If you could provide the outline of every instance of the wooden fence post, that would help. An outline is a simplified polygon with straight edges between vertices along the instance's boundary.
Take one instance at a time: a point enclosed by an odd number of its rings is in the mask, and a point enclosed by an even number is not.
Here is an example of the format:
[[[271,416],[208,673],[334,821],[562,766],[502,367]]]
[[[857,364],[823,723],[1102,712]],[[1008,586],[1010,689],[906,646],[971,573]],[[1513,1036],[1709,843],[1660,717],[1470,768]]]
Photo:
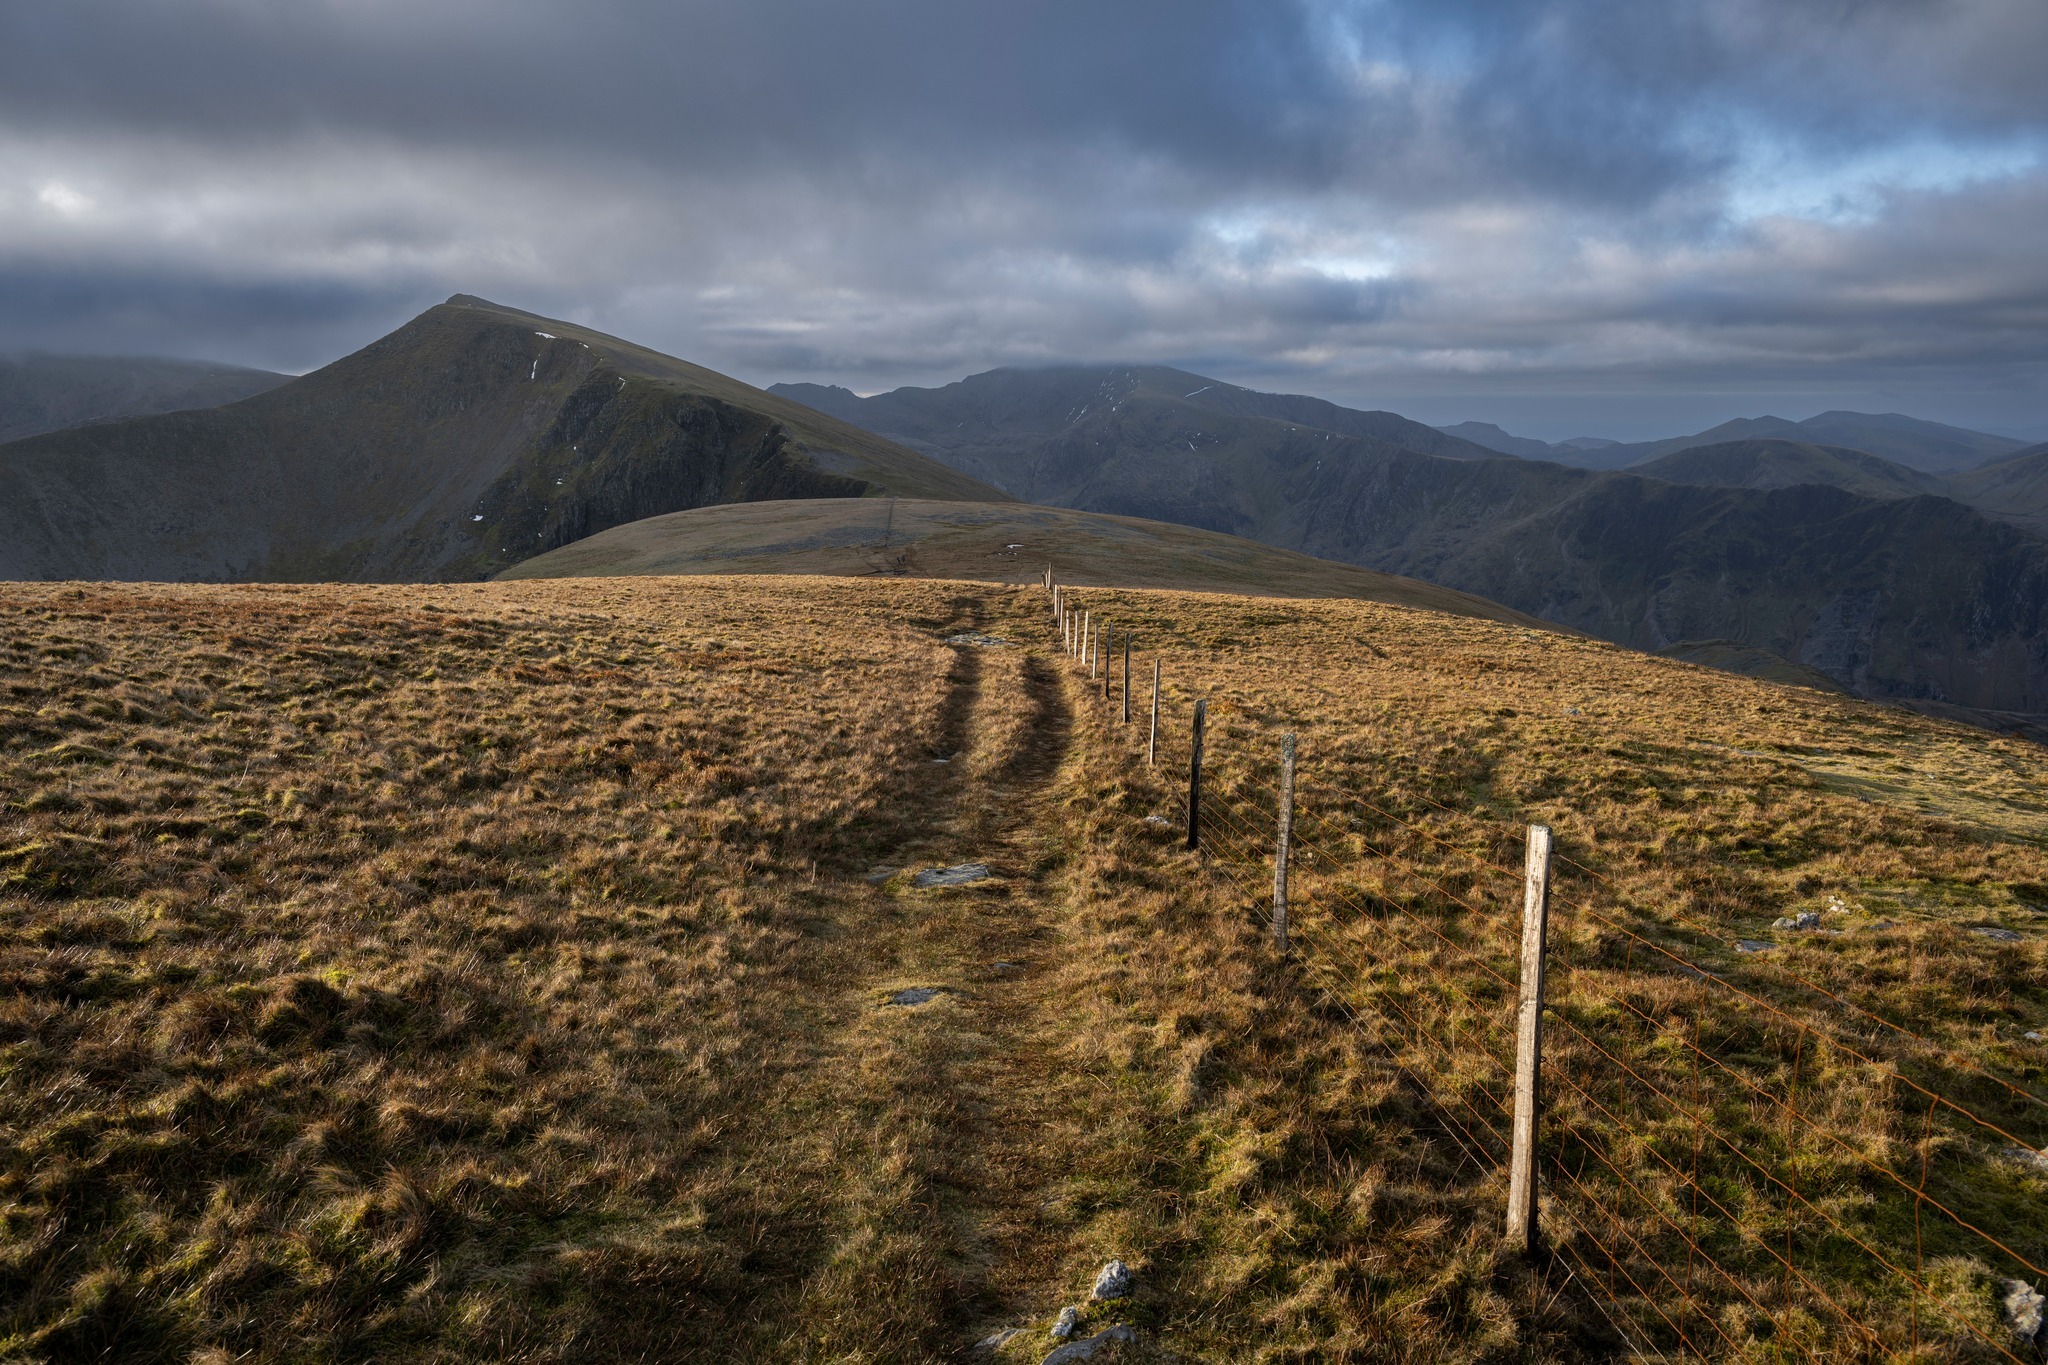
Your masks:
[[[1206,699],[1196,701],[1192,723],[1188,797],[1187,806],[1187,833],[1186,846],[1191,850],[1199,849],[1201,778],[1206,710]]]
[[[1092,610],[1084,610],[1081,614],[1078,641],[1077,660],[1085,665],[1087,661],[1089,642],[1093,627]]]
[[[1275,864],[1273,928],[1273,942],[1276,949],[1284,952],[1288,946],[1288,878],[1292,831],[1296,746],[1294,733],[1287,733],[1282,740],[1278,825]]]
[[[1128,630],[1123,638],[1122,718],[1123,723],[1127,725],[1130,721],[1130,664],[1131,642]]]
[[[1114,653],[1115,638],[1112,623],[1104,622],[1102,629],[1101,640],[1102,670],[1102,694],[1105,701],[1111,698],[1111,676]]]
[[[1549,827],[1531,824],[1528,829],[1517,1035],[1517,1051],[1507,1227],[1510,1248],[1525,1255],[1536,1253],[1542,1244],[1538,1223],[1536,1149],[1540,1099],[1541,1018],[1543,1003],[1545,946],[1553,838]]]
[[[1155,657],[1150,716],[1150,731],[1147,760],[1148,766],[1156,766],[1161,683],[1161,661]]]

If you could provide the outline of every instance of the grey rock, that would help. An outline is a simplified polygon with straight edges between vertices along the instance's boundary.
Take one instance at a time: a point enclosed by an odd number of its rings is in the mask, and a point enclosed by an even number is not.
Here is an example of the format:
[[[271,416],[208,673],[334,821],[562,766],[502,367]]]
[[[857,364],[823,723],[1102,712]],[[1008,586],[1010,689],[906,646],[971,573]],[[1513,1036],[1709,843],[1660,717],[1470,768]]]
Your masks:
[[[1767,942],[1751,940],[1739,940],[1734,947],[1737,952],[1743,954],[1756,954],[1772,951],[1778,946]]]
[[[1100,1270],[1092,1288],[1091,1297],[1096,1300],[1112,1300],[1126,1296],[1132,1288],[1133,1276],[1129,1268],[1119,1259],[1113,1259]]]
[[[2023,942],[2024,936],[2018,932],[2008,929],[1996,927],[1973,927],[1970,932],[1976,935],[2000,942]]]
[[[2006,1321],[2014,1336],[2024,1341],[2032,1342],[2041,1339],[2044,1318],[2048,1318],[2048,1298],[2024,1280],[2009,1279],[2004,1282],[2004,1293],[2002,1304]]]
[[[961,886],[989,879],[993,875],[987,865],[979,863],[968,863],[945,868],[929,868],[918,871],[913,880],[914,886],[921,888]]]
[[[1050,1335],[1056,1339],[1064,1341],[1074,1336],[1079,1331],[1079,1310],[1072,1306],[1066,1306],[1061,1309],[1054,1325],[1050,1330]]]
[[[1017,1328],[1005,1328],[996,1332],[976,1343],[973,1349],[978,1352],[987,1353],[994,1352],[1022,1333],[1023,1329]]]
[[[982,647],[1006,647],[1010,642],[1001,638],[981,633],[969,632],[946,637],[943,642],[952,645],[966,645]]]
[[[1154,828],[1167,828],[1172,823],[1164,816],[1154,814],[1144,817],[1144,823]]]
[[[1821,926],[1821,916],[1818,912],[1806,911],[1792,916],[1779,918],[1772,925],[1773,929],[1804,931],[1818,930]]]
[[[884,1007],[895,1006],[916,1006],[924,1004],[937,997],[941,992],[938,988],[916,987],[897,991],[889,998]]]
[[[2044,1040],[2048,1036],[2038,1031],[2029,1031],[2024,1034],[2026,1040],[2034,1042],[2039,1042]]]
[[[2037,1172],[2048,1173],[2048,1155],[2033,1149],[2014,1145],[2006,1147],[2003,1152],[2005,1156]]]
[[[1044,1358],[1040,1365],[1065,1365],[1065,1362],[1090,1359],[1102,1348],[1112,1343],[1133,1341],[1136,1333],[1126,1324],[1116,1324],[1088,1338],[1071,1342],[1055,1349]]]

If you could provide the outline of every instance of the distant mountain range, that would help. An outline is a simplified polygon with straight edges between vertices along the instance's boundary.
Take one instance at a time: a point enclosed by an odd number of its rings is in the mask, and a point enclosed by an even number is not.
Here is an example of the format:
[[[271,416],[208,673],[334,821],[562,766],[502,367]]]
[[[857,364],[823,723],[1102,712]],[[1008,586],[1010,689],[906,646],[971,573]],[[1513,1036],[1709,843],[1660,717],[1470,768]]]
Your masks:
[[[1901,415],[1829,411],[1798,422],[1771,416],[1733,420],[1696,434],[1631,444],[1584,437],[1552,444],[1510,434],[1490,423],[1468,422],[1438,429],[1500,453],[1600,469],[1636,468],[1667,455],[1695,447],[1765,439],[1848,448],[1872,454],[1921,472],[1946,473],[1961,471],[2014,454],[2030,443],[2024,440],[1963,429]]]
[[[459,295],[368,347],[321,370],[224,406],[70,428],[0,445],[0,578],[400,581],[475,579],[613,525],[684,508],[754,499],[875,494],[1004,501],[1005,495],[910,450],[727,377],[585,329]]]
[[[1786,679],[1826,680],[1869,696],[2004,713],[2048,714],[2048,448],[1902,418],[1833,413],[1796,424],[1760,418],[1638,447],[1569,442],[1578,460],[1630,460],[1620,472],[1488,449],[1507,434],[1472,423],[1445,432],[1397,415],[1254,391],[1163,366],[998,370],[945,386],[862,398],[844,389],[782,384],[769,391],[586,329],[459,295],[361,351],[302,378],[135,362],[39,370],[9,420],[107,419],[136,403],[185,407],[225,392],[234,402],[65,427],[0,445],[0,577],[424,581],[478,579],[624,524],[694,508],[768,500],[891,496],[962,503],[1027,502],[1180,524],[1368,569],[1419,578],[1622,643]],[[1193,539],[1172,554],[1209,554]]]
[[[2013,467],[1941,476],[1858,449],[1783,438],[1654,443],[1657,470],[1599,471],[1489,452],[1465,438],[1384,413],[1355,413],[1310,399],[1252,393],[1181,371],[1136,368],[998,370],[937,389],[902,389],[870,398],[808,384],[772,387],[958,467],[1029,502],[1180,522],[1338,561],[1427,579],[1644,650],[1714,645],[1718,658],[1767,658],[1816,671],[1861,694],[2017,712],[2048,712],[2048,543],[2016,524],[2048,507],[2037,459],[2011,441],[1912,429],[1921,462],[1960,461],[1979,452],[2014,453]],[[1957,500],[2006,499],[1999,519]],[[1840,428],[1897,430],[1841,416]]]
[[[0,358],[0,443],[91,422],[216,406],[259,394],[286,382],[290,376],[228,365],[161,358],[84,357],[34,354]]]

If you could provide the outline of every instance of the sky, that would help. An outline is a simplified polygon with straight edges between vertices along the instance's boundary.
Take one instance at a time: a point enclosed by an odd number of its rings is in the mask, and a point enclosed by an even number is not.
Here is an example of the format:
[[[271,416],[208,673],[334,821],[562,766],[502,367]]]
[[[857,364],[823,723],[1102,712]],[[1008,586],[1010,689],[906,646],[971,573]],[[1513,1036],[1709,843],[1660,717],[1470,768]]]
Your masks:
[[[196,356],[300,372],[353,350],[456,291],[586,323],[761,384],[806,379],[870,392],[1013,364],[1149,361],[1439,422],[1486,419],[1539,438],[1662,436],[1764,411],[1795,418],[1836,406],[2020,431],[2048,421],[2048,3],[2023,0],[582,0],[16,0],[0,8],[0,350]]]

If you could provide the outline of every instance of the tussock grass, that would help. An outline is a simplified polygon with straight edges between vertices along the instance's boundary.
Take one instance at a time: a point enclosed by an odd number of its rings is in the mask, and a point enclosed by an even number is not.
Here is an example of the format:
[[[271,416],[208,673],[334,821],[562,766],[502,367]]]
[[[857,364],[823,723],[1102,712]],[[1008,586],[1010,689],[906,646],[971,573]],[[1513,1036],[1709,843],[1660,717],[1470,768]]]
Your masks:
[[[945,582],[706,578],[414,588],[7,586],[0,607],[0,1355],[32,1358],[944,1360],[995,1326],[1043,1325],[1114,1254],[1139,1270],[1135,1299],[1090,1317],[1141,1327],[1128,1359],[1602,1359],[1620,1339],[1586,1289],[1498,1254],[1501,1179],[1452,1140],[1445,1094],[1494,1094],[1481,1043],[1506,995],[1429,986],[1430,947],[1383,906],[1397,901],[1493,954],[1515,890],[1464,855],[1514,865],[1516,823],[1542,817],[1604,882],[1567,870],[1560,893],[1708,952],[1701,924],[1785,942],[1781,958],[1935,1041],[1886,1065],[1952,1081],[1962,1061],[2034,1081],[2040,1052],[2018,1035],[2048,1023],[2034,907],[2048,908],[2035,750],[1876,707],[1729,678],[1560,636],[1367,604],[1091,592],[1093,604],[1168,657],[1168,763],[1160,769],[1049,647],[1035,591]],[[1270,954],[1247,866],[1181,849],[1176,778],[1188,700],[1209,695],[1219,808],[1255,843],[1278,730],[1303,734],[1302,953]],[[1671,1040],[1610,1000],[1626,989],[1653,1019],[1687,1015],[1693,982],[1636,970],[1619,941],[1560,910],[1560,1012],[1676,1076]],[[1925,1141],[1901,1095],[1817,1045],[1801,1057],[1805,1104],[1890,1158]],[[2032,1226],[2039,1181],[1940,1123],[1942,1189],[1976,1191],[2003,1227]],[[1559,1101],[1558,1114],[1633,1173],[1683,1136]],[[1985,1314],[1993,1261],[1935,1239],[1926,1277],[1962,1311]],[[1790,1154],[1855,1217],[1895,1239],[1892,1205],[1804,1147]],[[1737,1010],[1698,1016],[1720,1049],[1771,1075],[1780,1038]],[[1445,1048],[1394,1027],[1396,1000],[1458,1022],[1472,1048]],[[1774,935],[1770,919],[1837,898],[1843,936]],[[977,859],[997,875],[960,889],[916,889],[911,869]],[[1784,1345],[1793,1316],[1729,1319],[1745,1350]],[[1752,1200],[1728,1256],[1781,1229],[1782,1209]],[[1769,963],[1714,959],[1716,969],[1795,999]],[[1362,794],[1450,845],[1317,793]],[[1841,1255],[1820,1265],[1843,1294],[1876,1293]],[[984,650],[941,643],[968,628],[1021,643]],[[1727,1122],[1770,1127],[1723,1087]],[[2026,935],[2009,945],[1959,931],[1996,923]],[[927,1005],[883,1005],[907,986],[937,988]],[[1005,1357],[1034,1360],[1049,1344],[1033,1332]]]
[[[1493,1220],[1502,1204],[1524,822],[1551,823],[1565,853],[1553,915],[1545,1207],[1559,1251],[1550,1279],[1575,1272],[1586,1306],[1578,1338],[1738,1356],[1818,1344],[1852,1359],[1915,1341],[1940,1357],[1996,1357],[2011,1344],[1991,1302],[1997,1281],[2048,1265],[2037,1176],[2010,1148],[2048,1145],[2042,1078],[2048,983],[2042,946],[2041,750],[1822,693],[1749,682],[1580,640],[1347,604],[1275,604],[1093,592],[1086,603],[1165,653],[1177,737],[1193,697],[1210,698],[1211,852],[1255,919],[1265,895],[1279,735],[1300,734],[1295,983],[1340,1018],[1409,1096],[1417,1129],[1448,1150],[1460,1188]],[[1776,931],[1773,921],[1809,910],[1821,916],[1818,932]],[[1915,1200],[1916,1188],[1976,1226],[1981,1235]],[[1748,956],[1730,950],[1737,939],[1773,945]]]

